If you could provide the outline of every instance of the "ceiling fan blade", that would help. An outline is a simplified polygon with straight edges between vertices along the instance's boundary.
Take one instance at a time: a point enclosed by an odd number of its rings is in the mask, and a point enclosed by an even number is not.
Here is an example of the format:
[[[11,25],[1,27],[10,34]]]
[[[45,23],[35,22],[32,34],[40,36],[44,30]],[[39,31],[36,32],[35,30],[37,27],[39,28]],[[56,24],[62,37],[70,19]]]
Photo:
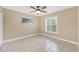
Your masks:
[[[30,13],[36,12],[34,11],[30,11]]]
[[[39,10],[42,12],[47,13],[47,11]]]
[[[40,9],[44,9],[48,7],[44,6]]]
[[[29,6],[33,9],[37,9],[35,7],[31,6]]]

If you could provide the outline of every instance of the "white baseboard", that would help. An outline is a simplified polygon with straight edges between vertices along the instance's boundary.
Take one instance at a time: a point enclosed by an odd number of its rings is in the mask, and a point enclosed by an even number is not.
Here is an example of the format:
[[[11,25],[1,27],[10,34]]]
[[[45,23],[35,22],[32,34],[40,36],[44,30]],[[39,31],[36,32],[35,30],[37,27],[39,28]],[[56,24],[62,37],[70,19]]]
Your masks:
[[[24,36],[16,38],[5,40],[1,43],[5,43],[13,41],[18,40],[25,38],[28,38],[34,36],[39,35],[39,33],[35,33],[37,34],[31,34]]]
[[[55,38],[59,40],[63,41],[74,44],[78,45],[78,42],[73,41],[62,38],[54,36],[49,35],[47,34],[41,33],[39,34],[47,37],[54,38]]]
[[[1,42],[1,45],[4,43],[5,43],[17,40],[21,39],[26,38],[32,37],[37,35],[41,35],[52,38],[56,38],[56,39],[70,43],[78,45],[78,43],[73,41],[68,40],[66,39],[53,36],[47,34],[41,33],[35,33],[37,34],[32,34],[20,37],[11,39],[5,40]],[[0,47],[1,47],[1,46],[0,46]]]

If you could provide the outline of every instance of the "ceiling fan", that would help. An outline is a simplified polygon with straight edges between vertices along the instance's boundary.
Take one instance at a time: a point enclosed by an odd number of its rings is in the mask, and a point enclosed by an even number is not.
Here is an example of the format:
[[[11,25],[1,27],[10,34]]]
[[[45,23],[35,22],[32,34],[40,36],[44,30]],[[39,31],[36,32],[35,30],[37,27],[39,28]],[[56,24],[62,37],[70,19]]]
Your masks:
[[[43,10],[47,8],[46,6],[33,6],[35,7],[31,6],[29,7],[35,10],[34,11],[30,11],[30,13],[35,12],[38,14],[42,13],[40,12],[46,13],[48,12]]]

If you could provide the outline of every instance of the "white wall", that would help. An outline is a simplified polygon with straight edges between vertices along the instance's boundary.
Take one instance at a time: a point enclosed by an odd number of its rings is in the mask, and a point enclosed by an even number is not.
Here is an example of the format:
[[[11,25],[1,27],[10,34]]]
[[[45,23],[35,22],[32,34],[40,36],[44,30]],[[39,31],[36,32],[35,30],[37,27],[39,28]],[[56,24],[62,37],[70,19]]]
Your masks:
[[[7,9],[4,9],[3,7],[3,32],[4,36],[3,39],[6,40],[7,40],[19,37],[24,36],[31,34],[39,33],[39,18],[36,16],[31,15],[24,13],[19,12]],[[31,24],[23,24],[20,22],[22,17],[30,17],[32,19],[33,23]]]
[[[41,26],[40,24],[41,28],[41,32],[47,34],[57,37],[60,37],[65,39],[68,40],[76,42],[78,42],[78,8],[77,7],[73,7],[73,8],[66,9],[61,11],[49,14],[42,17],[41,18]],[[50,33],[45,31],[45,21],[47,17],[52,17],[53,16],[57,16],[58,18],[58,33]]]
[[[2,12],[0,12],[0,47],[1,47],[3,36],[3,25],[2,16]]]

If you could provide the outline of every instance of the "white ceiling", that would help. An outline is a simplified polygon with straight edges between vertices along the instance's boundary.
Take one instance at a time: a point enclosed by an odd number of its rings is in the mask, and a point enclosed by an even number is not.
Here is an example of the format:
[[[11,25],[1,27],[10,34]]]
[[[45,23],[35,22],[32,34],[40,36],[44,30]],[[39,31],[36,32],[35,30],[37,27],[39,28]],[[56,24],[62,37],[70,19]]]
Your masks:
[[[21,12],[31,14],[32,15],[41,16],[51,13],[63,10],[68,8],[72,8],[74,6],[46,6],[48,7],[44,10],[48,12],[46,13],[42,13],[39,15],[38,15],[34,12],[35,13],[31,13],[29,12],[34,10],[28,6],[5,6],[2,8],[6,8],[12,10]]]

